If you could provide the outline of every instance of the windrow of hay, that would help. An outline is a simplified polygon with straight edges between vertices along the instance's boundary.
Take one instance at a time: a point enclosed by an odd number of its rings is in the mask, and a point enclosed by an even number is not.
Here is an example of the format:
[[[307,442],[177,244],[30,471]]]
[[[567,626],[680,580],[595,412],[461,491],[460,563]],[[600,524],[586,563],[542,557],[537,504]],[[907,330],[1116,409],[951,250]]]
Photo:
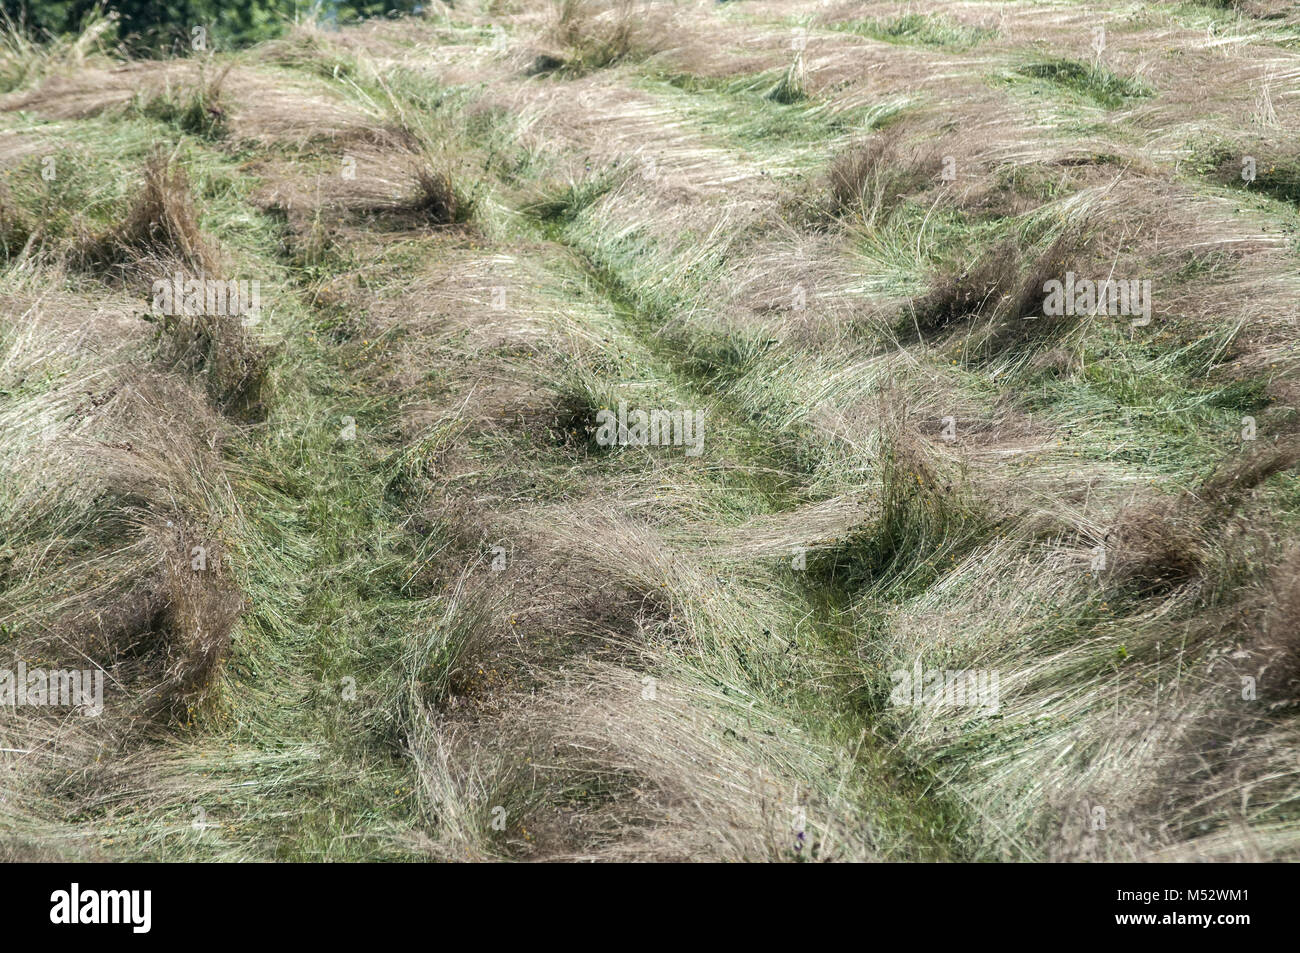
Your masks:
[[[82,267],[99,270],[123,279],[139,272],[141,261],[175,261],[204,276],[216,276],[219,271],[219,256],[201,231],[188,177],[183,167],[164,152],[158,151],[144,164],[142,185],[121,224],[106,234],[89,238],[73,255]]]

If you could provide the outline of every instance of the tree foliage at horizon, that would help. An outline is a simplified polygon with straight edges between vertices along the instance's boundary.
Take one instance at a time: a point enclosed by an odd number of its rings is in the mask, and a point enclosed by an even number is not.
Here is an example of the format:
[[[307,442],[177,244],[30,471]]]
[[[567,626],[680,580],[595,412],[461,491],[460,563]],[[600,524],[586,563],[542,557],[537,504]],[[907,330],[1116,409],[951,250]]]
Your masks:
[[[419,0],[0,0],[5,17],[37,37],[77,33],[94,14],[117,14],[117,36],[132,53],[182,53],[191,49],[192,29],[197,26],[204,27],[207,48],[243,46],[276,36],[292,18],[313,16],[325,22],[346,23],[373,16],[414,12],[420,5]]]

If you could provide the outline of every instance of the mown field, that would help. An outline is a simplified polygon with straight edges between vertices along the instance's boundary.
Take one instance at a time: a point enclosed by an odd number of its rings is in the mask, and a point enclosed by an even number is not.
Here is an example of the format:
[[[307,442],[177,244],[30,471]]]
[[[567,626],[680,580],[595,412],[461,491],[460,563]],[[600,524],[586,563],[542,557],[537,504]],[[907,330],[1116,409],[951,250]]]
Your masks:
[[[0,859],[240,860],[1065,861],[1296,859],[1300,842],[1300,12],[1284,1],[1160,3],[486,0],[332,30],[304,23],[251,48],[136,61],[115,54],[103,24],[58,42],[0,35],[0,669],[102,671],[104,711],[0,703]],[[256,281],[261,307],[238,316],[160,304],[160,282]],[[636,410],[694,419],[696,442],[637,445]],[[1073,290],[1110,279],[1132,294],[1101,304]],[[953,674],[979,698],[923,691]],[[1071,288],[1063,311],[1047,303],[1054,281]],[[623,407],[632,433],[601,429]]]

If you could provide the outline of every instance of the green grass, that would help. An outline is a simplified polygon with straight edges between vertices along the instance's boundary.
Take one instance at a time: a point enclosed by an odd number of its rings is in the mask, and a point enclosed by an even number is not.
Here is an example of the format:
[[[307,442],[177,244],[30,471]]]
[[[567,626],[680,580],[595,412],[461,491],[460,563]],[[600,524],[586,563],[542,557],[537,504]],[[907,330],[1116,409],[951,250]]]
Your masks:
[[[1222,185],[1264,195],[1300,208],[1300,151],[1286,143],[1280,144],[1274,141],[1229,141],[1220,139],[1194,142],[1190,146],[1189,164],[1194,171]]]
[[[168,91],[136,106],[143,115],[175,126],[179,131],[207,139],[218,139],[225,134],[224,116],[217,101],[203,91],[195,90],[187,94]]]
[[[1052,371],[1027,371],[1021,378],[1021,399],[1028,410],[1049,416],[1074,435],[1070,445],[1086,459],[1136,464],[1147,474],[1169,477],[1207,472],[1217,461],[1240,446],[1241,416],[1260,413],[1268,407],[1262,380],[1240,380],[1225,384],[1210,383],[1203,372],[1189,365],[1189,358],[1206,340],[1202,339],[1180,344],[1172,335],[1131,336],[1121,324],[1101,319],[1075,338],[1072,350],[1080,369],[1063,377]]]
[[[663,97],[666,104],[681,111],[702,129],[722,142],[764,155],[789,154],[808,155],[810,161],[819,144],[829,142],[853,129],[863,121],[863,115],[847,112],[831,112],[824,105],[806,97],[797,66],[724,80],[705,78],[686,73],[655,74],[644,81],[644,88]]]
[[[952,51],[967,50],[997,35],[996,29],[964,24],[944,15],[911,13],[888,19],[880,18],[858,20],[832,24],[831,28],[893,43],[909,44]]]
[[[1150,97],[1154,92],[1149,86],[1137,80],[1120,76],[1101,66],[1063,58],[1056,58],[1027,64],[1016,69],[1014,75],[1030,80],[1037,80],[1071,94],[1077,98],[1107,109],[1116,109],[1133,99]]]

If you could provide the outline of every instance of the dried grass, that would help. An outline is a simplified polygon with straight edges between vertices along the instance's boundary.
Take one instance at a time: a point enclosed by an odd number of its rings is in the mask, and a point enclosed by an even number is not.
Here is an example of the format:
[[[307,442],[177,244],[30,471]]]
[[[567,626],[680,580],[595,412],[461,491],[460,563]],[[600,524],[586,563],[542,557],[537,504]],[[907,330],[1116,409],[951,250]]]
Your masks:
[[[86,240],[74,253],[74,258],[84,267],[121,277],[138,272],[142,262],[175,261],[203,276],[215,276],[219,270],[219,258],[216,251],[201,232],[187,173],[170,157],[159,150],[145,163],[142,176],[142,186],[121,224],[104,235]]]

